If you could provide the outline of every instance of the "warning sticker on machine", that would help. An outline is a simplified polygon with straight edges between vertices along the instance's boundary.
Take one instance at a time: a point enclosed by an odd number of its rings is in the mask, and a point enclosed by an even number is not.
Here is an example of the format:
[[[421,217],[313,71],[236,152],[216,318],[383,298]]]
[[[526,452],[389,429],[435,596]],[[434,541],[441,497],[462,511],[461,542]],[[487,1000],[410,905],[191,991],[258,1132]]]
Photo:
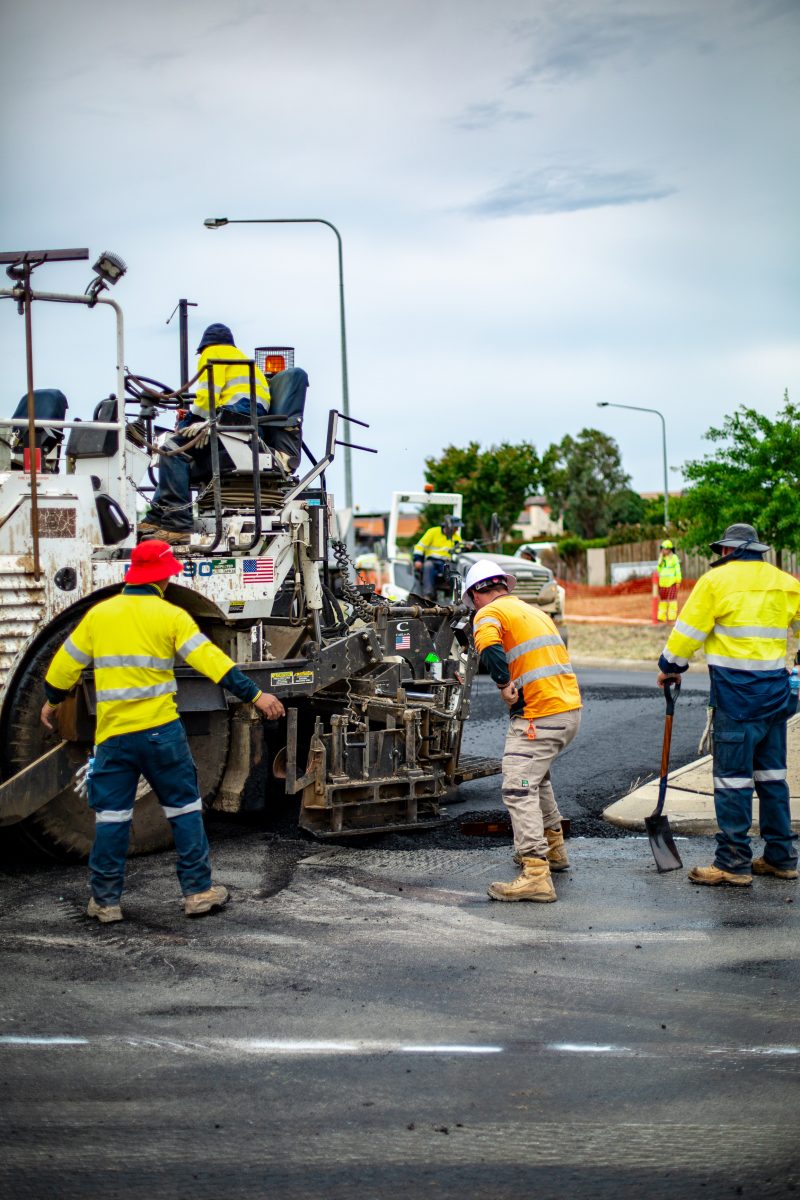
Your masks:
[[[309,685],[313,684],[314,678],[314,672],[306,670],[304,671],[273,671],[271,674],[271,686],[277,686],[304,685]]]
[[[238,614],[244,611],[245,602],[243,600],[239,601],[233,601],[229,603],[228,608],[229,614]]]

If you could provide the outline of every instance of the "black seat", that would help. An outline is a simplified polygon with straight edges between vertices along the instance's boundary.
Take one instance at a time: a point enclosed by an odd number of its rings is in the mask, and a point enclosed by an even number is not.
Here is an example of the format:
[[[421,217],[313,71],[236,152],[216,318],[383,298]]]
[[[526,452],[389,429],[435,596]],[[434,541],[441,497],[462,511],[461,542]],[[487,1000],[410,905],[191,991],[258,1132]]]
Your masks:
[[[118,446],[118,432],[114,430],[80,429],[71,429],[65,452],[68,458],[104,458],[116,453]],[[109,422],[117,420],[117,404],[116,397],[110,396],[96,405],[92,419],[96,421]]]
[[[294,473],[300,464],[302,448],[302,422],[307,391],[309,384],[308,375],[302,368],[292,367],[276,374],[269,380],[270,398],[269,416],[259,418],[259,431],[264,442],[272,450],[286,455],[288,472]]]
[[[34,412],[36,420],[65,420],[68,402],[64,393],[57,389],[34,389]],[[45,469],[57,470],[58,456],[65,431],[59,428],[36,428],[35,433],[35,445],[41,450],[43,463],[52,452],[57,451],[54,463],[45,465]],[[24,450],[29,448],[29,435],[27,427],[16,427],[15,431],[14,450]],[[28,397],[26,392],[21,398],[13,414],[14,419],[27,418],[28,408]]]

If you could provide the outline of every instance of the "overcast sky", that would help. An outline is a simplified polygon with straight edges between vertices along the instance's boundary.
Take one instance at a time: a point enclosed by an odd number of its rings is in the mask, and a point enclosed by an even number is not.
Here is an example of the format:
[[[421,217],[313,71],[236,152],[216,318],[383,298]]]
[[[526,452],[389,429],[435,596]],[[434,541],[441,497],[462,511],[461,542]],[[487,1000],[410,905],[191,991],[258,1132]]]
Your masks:
[[[661,490],[661,423],[649,414],[596,408],[597,400],[654,407],[666,416],[671,489],[681,487],[680,464],[709,450],[701,434],[742,403],[774,415],[786,388],[800,400],[800,308],[798,272],[800,5],[794,0],[230,0],[224,5],[207,0],[4,0],[0,78],[3,120],[2,244],[7,249],[77,246],[118,251],[130,268],[113,295],[125,308],[127,366],[175,386],[178,381],[178,327],[165,323],[179,297],[190,298],[192,350],[206,323],[228,322],[242,350],[269,342],[294,345],[311,378],[306,441],[319,450],[328,409],[341,401],[336,238],[325,226],[231,226],[210,233],[203,218],[322,217],[338,226],[343,238],[351,412],[371,424],[353,439],[378,448],[379,456],[353,455],[355,501],[364,510],[386,507],[390,490],[422,486],[424,459],[451,444],[531,441],[540,449],[588,425],[613,435],[638,490]],[[40,308],[34,314],[37,386],[61,386],[79,416],[114,387],[114,339],[108,312]],[[21,319],[7,300],[0,307],[3,411],[10,411],[26,387]],[[42,289],[83,292],[91,264],[42,267],[35,279]],[[343,500],[341,461],[332,473],[338,501]]]

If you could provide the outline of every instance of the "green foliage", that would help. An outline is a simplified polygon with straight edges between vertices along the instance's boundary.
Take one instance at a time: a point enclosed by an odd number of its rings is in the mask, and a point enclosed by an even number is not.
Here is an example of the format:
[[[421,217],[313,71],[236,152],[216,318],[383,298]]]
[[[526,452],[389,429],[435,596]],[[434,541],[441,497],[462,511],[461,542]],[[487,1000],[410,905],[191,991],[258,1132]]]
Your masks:
[[[497,512],[503,534],[507,534],[518,520],[527,496],[539,487],[541,463],[534,446],[526,442],[516,445],[505,443],[482,451],[478,442],[472,442],[465,448],[447,447],[439,458],[426,458],[426,478],[436,491],[458,492],[463,496],[464,538],[489,539],[492,513]],[[429,527],[427,508],[423,518]]]
[[[718,428],[712,426],[704,436],[716,445],[713,454],[684,464],[684,475],[692,486],[684,495],[686,530],[681,543],[686,547],[702,550],[719,537],[729,524],[743,522],[753,525],[761,538],[775,549],[779,560],[782,550],[800,550],[800,408],[791,402],[787,390],[784,394],[784,404],[773,422],[755,409],[742,406]]]
[[[542,459],[544,489],[553,514],[562,517],[566,528],[583,538],[594,538],[606,534],[620,514],[631,507],[630,477],[623,471],[619,448],[613,438],[598,430],[585,428],[574,438],[567,434],[560,442],[549,447]]]

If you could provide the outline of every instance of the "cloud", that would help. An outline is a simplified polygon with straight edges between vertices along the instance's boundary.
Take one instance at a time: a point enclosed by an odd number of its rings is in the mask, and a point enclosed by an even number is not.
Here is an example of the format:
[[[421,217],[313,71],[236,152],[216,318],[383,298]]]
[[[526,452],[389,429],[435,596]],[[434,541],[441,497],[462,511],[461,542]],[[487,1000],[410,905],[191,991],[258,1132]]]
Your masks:
[[[676,16],[668,14],[609,14],[601,12],[574,13],[565,21],[561,12],[552,23],[545,18],[535,24],[523,23],[518,28],[519,36],[532,42],[532,54],[528,65],[512,78],[512,87],[520,87],[537,82],[559,82],[579,78],[590,74],[608,60],[624,58],[643,64],[662,52],[685,32]]]
[[[463,209],[469,215],[486,218],[567,212],[611,206],[627,205],[662,199],[674,194],[676,189],[659,184],[642,171],[606,171],[584,168],[545,167],[519,174]]]
[[[499,102],[476,103],[469,105],[463,112],[453,119],[451,123],[454,127],[470,132],[494,128],[501,124],[515,124],[533,119],[531,113],[520,110],[506,108]]]

